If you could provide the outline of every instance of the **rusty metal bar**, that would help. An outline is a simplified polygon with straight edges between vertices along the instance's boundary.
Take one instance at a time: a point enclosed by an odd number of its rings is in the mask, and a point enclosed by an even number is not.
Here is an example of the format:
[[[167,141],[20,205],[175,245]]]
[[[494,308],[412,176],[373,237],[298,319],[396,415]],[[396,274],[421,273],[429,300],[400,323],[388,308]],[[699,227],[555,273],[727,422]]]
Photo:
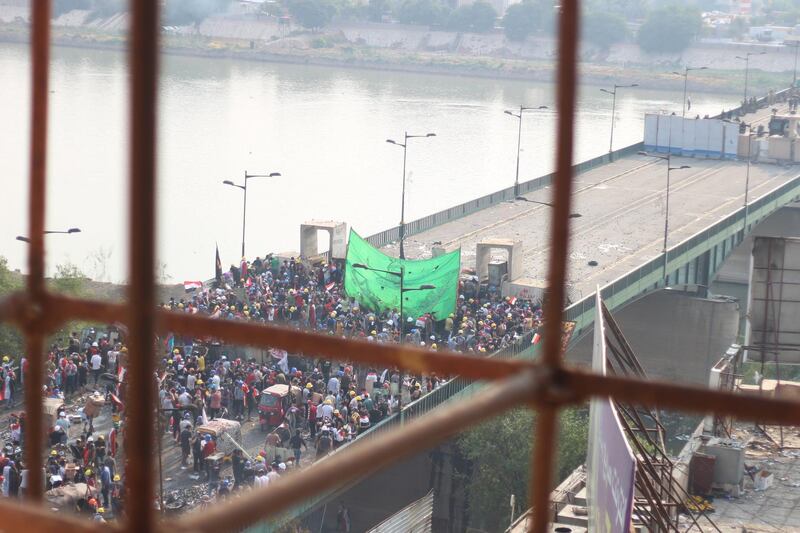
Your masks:
[[[735,394],[693,386],[678,385],[655,380],[649,381],[613,376],[601,376],[577,369],[563,369],[560,378],[564,390],[580,393],[570,400],[577,403],[583,402],[591,396],[600,397],[611,397],[617,401],[652,407],[678,409],[684,412],[730,414],[745,420],[763,420],[772,424],[800,425],[800,402],[751,394]]]
[[[308,333],[281,327],[217,320],[202,316],[160,311],[159,316],[159,325],[165,331],[216,337],[229,342],[246,345],[266,345],[280,348],[295,353],[303,353],[309,356],[326,355],[335,357],[345,353],[351,361],[378,363],[398,366],[417,373],[431,373],[457,375],[477,379],[494,379],[501,378],[531,367],[531,363],[517,360],[503,360],[446,352],[437,352],[393,344],[382,344],[339,338],[320,334]]]
[[[68,515],[61,513],[55,513],[48,509],[36,504],[23,504],[16,500],[3,498],[0,502],[0,516],[2,516],[2,525],[3,531],[15,532],[28,531],[46,531],[62,533],[76,533],[109,532],[119,531],[119,528],[112,524],[88,521],[75,515]]]
[[[564,0],[561,4],[561,13],[559,19],[559,49],[557,79],[557,104],[558,118],[556,166],[553,196],[553,218],[550,238],[551,250],[548,265],[548,294],[545,304],[545,325],[543,363],[559,366],[561,358],[561,321],[565,300],[565,284],[568,262],[569,227],[572,189],[572,168],[574,125],[574,112],[577,89],[576,85],[577,51],[579,32],[578,25],[579,9],[576,0]]]
[[[534,519],[527,524],[532,531],[539,533],[546,532],[550,519],[551,511],[549,503],[552,481],[556,464],[555,439],[556,441],[558,408],[552,405],[541,405],[538,410],[532,438],[536,438],[532,453],[531,469],[529,473],[530,479],[530,485],[529,490]]]
[[[577,0],[563,0],[559,22],[557,82],[558,94],[557,105],[558,117],[556,165],[553,199],[553,220],[550,239],[551,249],[548,267],[548,297],[545,304],[545,324],[544,347],[541,363],[555,369],[560,368],[563,348],[561,329],[561,319],[564,307],[569,237],[569,218],[572,190],[572,168],[574,125],[574,114],[577,86],[577,48],[579,40],[579,8]],[[536,444],[533,451],[530,498],[530,502],[533,509],[533,519],[527,527],[535,533],[546,533],[549,521],[548,504],[552,482],[558,407],[553,405],[544,405],[540,411],[536,427]]]
[[[454,434],[513,407],[529,401],[546,382],[532,369],[499,382],[496,387],[487,388],[469,399],[433,411],[427,415],[395,430],[368,440],[358,441],[345,450],[284,478],[267,487],[249,492],[223,506],[216,506],[202,512],[191,513],[163,525],[162,531],[172,533],[236,531],[266,517],[274,515],[318,492],[324,491],[373,473],[399,460],[438,444]]]
[[[153,379],[154,366],[155,304],[155,247],[156,117],[159,35],[159,0],[137,0],[130,2],[131,20],[129,45],[131,80],[130,122],[131,126],[130,165],[130,213],[129,230],[130,262],[129,313],[130,335],[130,370],[131,378],[128,420],[130,429],[125,435],[128,466],[126,470],[127,500],[126,504],[127,518],[126,527],[129,532],[144,533],[153,531],[155,526],[154,499],[154,465],[152,459],[153,442],[156,437],[153,421],[155,403]]]
[[[31,29],[32,100],[31,119],[30,170],[28,248],[28,274],[27,278],[28,310],[24,327],[25,347],[28,363],[25,379],[25,400],[27,415],[25,461],[30,473],[28,498],[34,501],[42,500],[43,486],[42,476],[36,474],[42,471],[43,430],[42,425],[43,339],[45,331],[41,320],[45,293],[44,274],[44,222],[46,210],[46,181],[49,61],[51,0],[32,2]]]

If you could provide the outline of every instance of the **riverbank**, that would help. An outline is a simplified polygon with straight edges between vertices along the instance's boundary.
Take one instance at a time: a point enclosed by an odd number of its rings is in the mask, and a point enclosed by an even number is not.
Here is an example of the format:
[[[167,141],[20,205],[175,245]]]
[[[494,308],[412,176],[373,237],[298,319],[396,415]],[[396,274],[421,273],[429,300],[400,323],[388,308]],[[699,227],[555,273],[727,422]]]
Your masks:
[[[290,36],[262,41],[167,33],[162,36],[162,47],[165,54],[197,57],[279,63],[467,77],[549,82],[554,81],[555,61],[461,54],[438,51],[434,52],[384,48],[354,43],[341,34],[321,34],[293,32]],[[600,85],[637,83],[642,88],[680,90],[684,79],[673,74],[670,65],[637,66],[582,62],[580,66],[580,79],[583,84]],[[57,46],[110,50],[124,50],[126,46],[125,34],[112,31],[100,31],[94,28],[53,26],[52,43]],[[735,95],[744,82],[743,71],[715,70],[693,73],[692,91]],[[792,74],[754,70],[750,72],[749,86],[755,94],[786,86]],[[20,23],[0,24],[0,42],[28,43],[28,27]]]

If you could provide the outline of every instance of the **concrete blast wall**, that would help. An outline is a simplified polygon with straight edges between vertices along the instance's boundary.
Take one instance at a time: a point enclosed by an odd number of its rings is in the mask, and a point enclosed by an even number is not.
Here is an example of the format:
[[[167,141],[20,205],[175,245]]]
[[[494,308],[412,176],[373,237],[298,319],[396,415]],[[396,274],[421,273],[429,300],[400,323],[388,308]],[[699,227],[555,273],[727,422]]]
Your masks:
[[[708,382],[709,371],[724,352],[737,338],[739,319],[739,305],[735,302],[697,298],[678,291],[663,290],[647,296],[613,313],[623,332],[650,377],[705,386]],[[585,335],[566,355],[571,362],[588,365],[591,361],[592,335]]]

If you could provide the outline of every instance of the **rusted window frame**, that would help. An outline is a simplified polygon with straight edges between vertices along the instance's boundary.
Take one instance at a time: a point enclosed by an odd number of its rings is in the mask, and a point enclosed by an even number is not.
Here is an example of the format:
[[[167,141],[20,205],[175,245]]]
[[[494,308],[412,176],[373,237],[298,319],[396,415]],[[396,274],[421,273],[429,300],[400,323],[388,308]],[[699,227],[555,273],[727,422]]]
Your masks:
[[[213,320],[209,318],[155,310],[155,210],[158,49],[160,26],[158,0],[131,1],[130,57],[131,79],[130,125],[130,282],[127,304],[72,299],[48,293],[44,281],[48,80],[51,0],[33,0],[31,24],[32,74],[28,272],[26,289],[0,302],[0,321],[14,324],[23,331],[29,364],[25,393],[28,414],[26,460],[32,472],[41,471],[43,446],[41,393],[43,381],[44,336],[69,318],[127,323],[130,334],[130,379],[129,426],[137,429],[126,433],[126,451],[131,467],[127,471],[127,522],[115,527],[52,514],[41,506],[43,477],[30,475],[30,503],[23,505],[0,501],[4,527],[13,531],[28,528],[77,532],[123,528],[136,533],[160,530],[173,532],[238,530],[289,508],[314,494],[371,473],[406,456],[428,448],[465,429],[513,407],[525,405],[538,411],[531,475],[532,532],[544,533],[551,518],[548,501],[552,485],[558,410],[591,397],[611,396],[625,402],[695,412],[712,412],[785,425],[800,425],[800,404],[786,400],[737,395],[693,387],[611,376],[598,376],[563,364],[560,320],[551,319],[545,324],[543,356],[535,362],[487,359],[457,354],[429,352],[398,345],[376,345],[261,325]],[[408,370],[491,380],[495,383],[469,399],[443,407],[396,430],[353,445],[342,453],[281,480],[277,485],[251,492],[227,504],[158,524],[154,511],[155,474],[151,460],[156,436],[151,422],[155,406],[152,379],[154,368],[154,334],[168,331],[184,334],[213,335],[231,343],[273,347],[334,357],[344,352],[355,361],[399,366]],[[578,0],[563,0],[559,25],[559,59],[557,71],[558,115],[556,170],[548,281],[551,290],[544,316],[561,317],[568,255],[579,12]]]

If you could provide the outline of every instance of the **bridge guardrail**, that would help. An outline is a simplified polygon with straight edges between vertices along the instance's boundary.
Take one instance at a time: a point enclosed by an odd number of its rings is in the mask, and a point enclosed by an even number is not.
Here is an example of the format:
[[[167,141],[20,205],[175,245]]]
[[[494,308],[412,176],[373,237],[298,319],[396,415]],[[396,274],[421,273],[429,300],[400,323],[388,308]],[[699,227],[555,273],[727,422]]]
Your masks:
[[[369,439],[402,424],[407,420],[425,414],[478,382],[457,376],[372,427],[354,441],[338,448],[333,454],[363,439]],[[482,197],[418,219],[406,224],[406,235],[409,236],[513,198],[514,188],[510,187]],[[659,256],[648,261],[634,271],[620,277],[601,288],[601,294],[605,302],[612,302],[615,297],[632,288],[653,285],[660,279],[663,266],[663,258]],[[721,233],[729,227],[743,220],[745,207],[706,228],[668,251],[668,266],[699,246],[707,247],[710,236]],[[289,519],[300,517],[347,487],[343,487],[314,496],[274,520],[261,522],[247,529],[245,533],[273,533]],[[756,200],[748,206],[748,216],[755,222],[763,217],[764,208],[788,194],[800,195],[800,175],[789,182]],[[586,322],[586,316],[593,316],[595,300],[592,294],[566,307],[561,319],[576,322],[573,338],[579,335],[582,329],[592,323],[593,319]],[[573,166],[574,176],[605,164],[618,157],[638,152],[644,146],[641,142],[623,148],[612,153],[596,157]],[[532,355],[536,349],[531,343],[535,332],[531,331],[506,348],[493,353],[488,357],[511,358],[524,354]],[[375,247],[383,246],[399,239],[399,227],[395,226],[366,238]],[[548,186],[554,177],[552,173],[519,184],[522,194]],[[760,103],[766,102],[766,96],[756,100]],[[785,89],[775,94],[781,95],[789,90]]]
[[[420,233],[432,228],[463,217],[505,201],[514,200],[514,187],[512,186],[449,208],[406,223],[405,227],[406,237]],[[640,142],[600,156],[573,165],[573,173],[577,175],[606,164],[617,158],[635,153],[643,149],[643,143]],[[399,239],[399,227],[395,226],[365,238],[374,246],[381,247]],[[523,194],[544,188],[552,183],[555,173],[551,173],[523,182],[519,184],[519,193]]]

